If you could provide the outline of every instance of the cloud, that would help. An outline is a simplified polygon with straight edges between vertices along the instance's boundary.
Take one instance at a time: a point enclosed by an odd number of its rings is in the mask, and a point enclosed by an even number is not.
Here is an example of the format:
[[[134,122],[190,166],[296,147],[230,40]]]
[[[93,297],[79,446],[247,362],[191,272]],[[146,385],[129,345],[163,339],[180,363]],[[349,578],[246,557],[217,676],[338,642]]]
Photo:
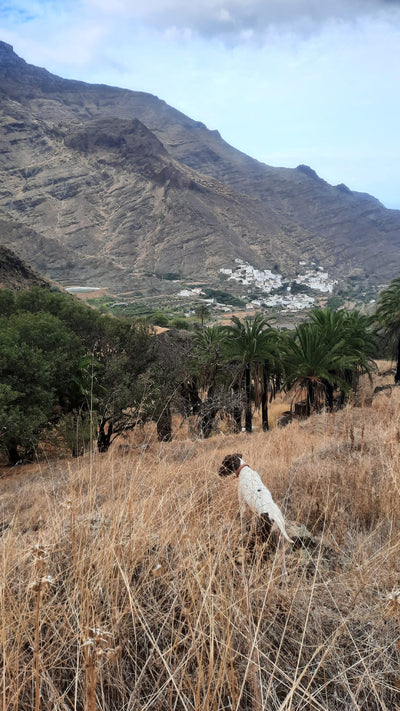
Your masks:
[[[131,0],[59,0],[16,0],[12,3],[3,5],[0,0],[0,18],[6,31],[11,22],[27,30],[29,26],[39,23],[61,27],[62,22],[69,28],[74,24],[104,26],[104,35],[115,31],[120,32],[121,25],[132,32],[136,32],[139,26],[162,33],[172,39],[191,39],[194,35],[208,39],[222,39],[233,44],[238,44],[258,41],[265,44],[284,34],[303,37],[308,37],[327,26],[348,24],[365,18],[384,19],[400,24],[400,0],[203,0],[196,2],[185,0]]]
[[[117,14],[152,25],[160,30],[168,30],[172,28],[190,30],[204,36],[230,36],[239,39],[252,38],[264,34],[273,28],[279,28],[291,31],[308,33],[327,23],[334,21],[345,22],[356,20],[365,16],[400,16],[400,0],[203,0],[197,3],[183,0],[142,0],[116,0],[111,4],[106,0],[86,0],[87,6],[107,14]]]

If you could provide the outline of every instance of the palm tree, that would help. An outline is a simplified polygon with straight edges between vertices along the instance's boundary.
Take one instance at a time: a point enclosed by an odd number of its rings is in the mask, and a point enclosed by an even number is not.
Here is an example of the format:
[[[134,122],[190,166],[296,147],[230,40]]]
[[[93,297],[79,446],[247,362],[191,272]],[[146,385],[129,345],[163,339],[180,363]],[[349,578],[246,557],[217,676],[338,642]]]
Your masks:
[[[204,323],[204,321],[207,320],[210,316],[210,307],[205,304],[201,304],[195,308],[195,314],[197,318],[201,321],[201,326],[203,329]]]
[[[364,373],[370,375],[375,366],[373,359],[375,343],[370,319],[361,315],[357,312],[349,313],[345,311],[336,312],[329,309],[314,309],[310,315],[311,321],[297,327],[292,338],[288,339],[284,361],[286,383],[290,388],[305,389],[307,394],[307,414],[325,404],[329,409],[333,409],[333,396],[335,388],[339,388],[342,393],[342,404],[348,391],[356,389],[360,375]]]
[[[371,381],[372,374],[376,369],[376,365],[375,360],[377,347],[376,338],[376,334],[373,327],[373,318],[367,315],[361,314],[357,311],[351,312],[342,312],[345,314],[343,322],[344,338],[347,354],[352,358],[353,364],[350,372],[344,374],[345,378],[355,392],[358,386],[360,375],[367,374]]]
[[[265,332],[265,344],[267,349],[267,353],[262,366],[262,386],[261,409],[262,427],[263,431],[269,430],[269,423],[268,402],[270,402],[276,397],[276,393],[280,388],[282,376],[282,355],[284,348],[285,336],[281,333],[270,326]]]
[[[342,355],[342,341],[338,341],[329,350],[322,340],[319,328],[314,323],[303,323],[297,327],[293,336],[287,341],[284,359],[285,380],[289,389],[306,390],[307,413],[308,417],[312,410],[319,409],[325,400],[327,385],[333,387],[338,382],[337,372],[345,366]],[[345,388],[347,387],[344,380],[340,384]]]
[[[395,383],[400,382],[400,276],[392,281],[388,288],[381,292],[378,302],[376,312],[376,318],[379,324],[383,329],[388,340],[393,346],[393,348],[397,355],[397,364],[395,376]]]
[[[256,408],[263,406],[263,429],[268,429],[268,384],[276,354],[276,334],[262,314],[258,314],[253,318],[246,318],[242,321],[236,316],[231,317],[232,325],[227,327],[226,347],[230,357],[239,362],[239,371],[235,382],[241,384],[244,379],[245,399],[245,428],[247,432],[252,432],[252,401],[251,386],[253,382],[254,400]]]
[[[371,372],[375,369],[374,357],[376,350],[376,342],[375,335],[372,329],[372,318],[361,314],[357,311],[349,312],[345,310],[339,310],[315,308],[310,313],[311,323],[315,325],[319,331],[321,341],[329,353],[336,343],[341,342],[342,356],[349,358],[351,362],[350,367],[342,371],[336,371],[336,375],[341,377],[356,392],[360,376],[364,374],[371,376]],[[326,403],[329,409],[333,409],[333,395],[334,385],[328,381],[324,383],[326,396]],[[342,403],[345,398],[345,392],[342,390]]]

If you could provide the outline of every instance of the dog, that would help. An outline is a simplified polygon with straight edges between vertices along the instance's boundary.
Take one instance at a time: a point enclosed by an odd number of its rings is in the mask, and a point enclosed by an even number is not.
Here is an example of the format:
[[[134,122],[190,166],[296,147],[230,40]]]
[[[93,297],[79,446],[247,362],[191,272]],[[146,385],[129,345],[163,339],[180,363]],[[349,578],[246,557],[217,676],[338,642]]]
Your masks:
[[[289,542],[294,543],[286,531],[285,523],[283,515],[280,509],[273,500],[271,493],[267,487],[263,483],[259,474],[246,464],[239,453],[234,453],[225,457],[222,462],[219,472],[219,476],[224,477],[234,475],[238,478],[238,494],[241,513],[243,513],[246,504],[255,513],[260,517],[261,529],[261,535],[264,542],[269,538],[273,524],[275,524],[285,539]]]

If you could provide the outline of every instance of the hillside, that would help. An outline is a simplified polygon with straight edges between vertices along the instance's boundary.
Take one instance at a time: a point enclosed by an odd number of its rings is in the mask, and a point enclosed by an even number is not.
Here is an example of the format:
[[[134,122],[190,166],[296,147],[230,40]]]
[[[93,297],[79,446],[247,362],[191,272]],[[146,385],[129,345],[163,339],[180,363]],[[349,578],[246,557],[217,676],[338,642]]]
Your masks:
[[[0,164],[0,240],[46,275],[64,284],[78,283],[109,287],[115,293],[174,293],[178,288],[171,283],[171,275],[185,282],[199,282],[214,286],[220,285],[221,269],[235,269],[236,260],[262,270],[273,270],[289,282],[311,266],[320,267],[344,290],[355,281],[363,288],[384,286],[400,272],[400,211],[388,210],[370,195],[351,192],[345,185],[331,186],[305,165],[292,170],[267,166],[230,147],[216,132],[180,113],[152,94],[62,79],[19,58],[8,44],[0,42],[1,153]],[[232,283],[226,278],[224,288],[231,289]]]
[[[34,286],[51,287],[50,283],[37,274],[13,252],[9,249],[0,245],[0,288],[4,288],[14,290],[25,289]]]
[[[0,532],[4,562],[4,578],[0,594],[3,651],[3,701],[5,708],[32,709],[39,692],[42,711],[57,709],[145,709],[268,711],[311,709],[318,711],[367,711],[399,708],[399,552],[399,388],[374,397],[373,406],[320,414],[269,433],[229,435],[194,441],[182,433],[172,443],[157,443],[151,435],[141,447],[143,432],[137,431],[131,447],[70,461],[62,460],[2,470],[2,521]],[[273,540],[262,546],[255,535],[255,522],[248,510],[241,521],[235,481],[218,478],[217,472],[224,455],[241,450],[246,461],[257,469],[284,512],[295,545],[276,546]]]

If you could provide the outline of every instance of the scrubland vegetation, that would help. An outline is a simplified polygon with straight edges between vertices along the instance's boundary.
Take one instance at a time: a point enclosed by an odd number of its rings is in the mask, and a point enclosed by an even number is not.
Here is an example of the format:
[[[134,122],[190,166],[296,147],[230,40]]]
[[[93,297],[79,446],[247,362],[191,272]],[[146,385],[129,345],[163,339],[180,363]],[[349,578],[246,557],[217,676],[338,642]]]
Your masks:
[[[261,313],[242,319],[232,316],[229,324],[203,325],[209,309],[205,306],[198,311],[202,324],[194,334],[175,330],[157,334],[150,324],[140,319],[122,319],[100,313],[64,293],[36,287],[15,294],[10,290],[0,289],[0,451],[11,465],[32,460],[41,442],[52,439],[55,449],[68,448],[76,456],[82,455],[96,438],[99,452],[106,452],[115,438],[145,422],[156,420],[159,440],[172,440],[172,414],[178,412],[185,417],[197,415],[197,434],[206,439],[216,430],[218,417],[230,421],[231,431],[240,432],[244,421],[246,431],[252,432],[253,409],[261,409],[263,430],[269,430],[269,402],[278,392],[291,390],[304,398],[307,415],[326,406],[330,411],[344,405],[351,393],[357,392],[360,376],[374,372],[374,359],[379,355],[378,330],[389,332],[389,323],[379,324],[371,317],[343,310],[313,309],[292,332],[273,327]],[[390,302],[388,314],[392,319],[393,311]]]
[[[6,456],[1,473],[1,706],[4,711],[123,711],[204,711],[394,710],[400,707],[400,512],[400,388],[393,384],[400,381],[400,279],[381,294],[375,318],[333,309],[314,310],[290,333],[272,327],[261,314],[225,326],[203,325],[195,334],[156,334],[145,323],[104,316],[62,294],[35,289],[22,293],[0,292],[0,449]],[[262,545],[252,513],[240,518],[235,479],[219,479],[217,472],[224,455],[237,451],[262,476],[285,515],[294,544],[283,544],[273,536]],[[388,338],[397,348],[397,368],[375,363]],[[285,428],[275,427],[278,417],[302,398],[301,417]],[[373,387],[389,383],[393,386],[376,394]]]
[[[92,452],[78,459],[47,462],[2,470],[1,699],[4,711],[87,709],[175,710],[267,709],[273,711],[398,709],[400,702],[399,642],[400,608],[400,387],[375,396],[371,408],[348,405],[338,412],[322,412],[283,428],[192,440],[186,431],[167,443],[137,428],[129,449],[120,450],[117,443],[102,455]],[[278,545],[272,540],[263,547],[256,539],[251,514],[240,521],[235,481],[221,480],[216,473],[224,455],[237,450],[263,477],[286,516],[295,544]]]

